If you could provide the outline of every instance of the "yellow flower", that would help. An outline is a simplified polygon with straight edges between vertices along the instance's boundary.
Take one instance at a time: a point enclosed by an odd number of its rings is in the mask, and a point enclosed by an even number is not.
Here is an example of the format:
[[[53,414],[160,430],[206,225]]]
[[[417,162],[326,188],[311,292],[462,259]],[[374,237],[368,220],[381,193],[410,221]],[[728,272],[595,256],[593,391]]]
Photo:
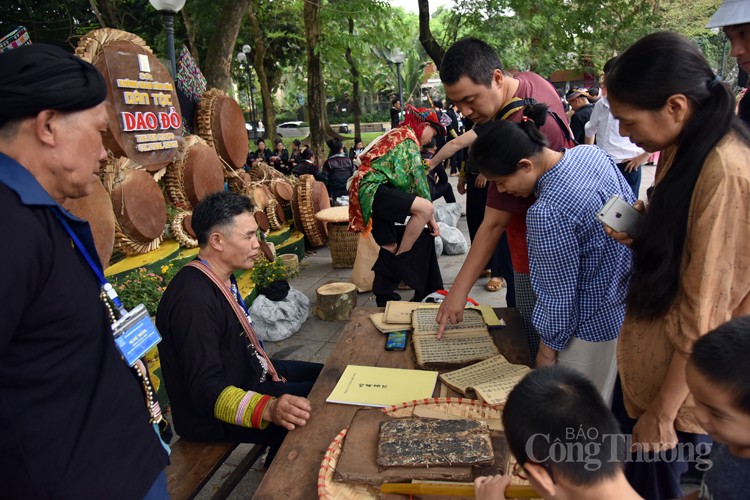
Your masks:
[[[164,274],[169,271],[169,266],[167,265],[165,265],[161,267],[161,273]]]

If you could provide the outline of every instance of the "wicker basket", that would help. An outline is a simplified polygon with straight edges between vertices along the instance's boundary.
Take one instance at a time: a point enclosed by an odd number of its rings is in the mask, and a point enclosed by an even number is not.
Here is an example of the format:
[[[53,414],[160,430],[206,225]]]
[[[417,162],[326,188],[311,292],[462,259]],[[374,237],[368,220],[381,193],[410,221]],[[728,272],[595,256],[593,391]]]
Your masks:
[[[333,268],[353,268],[357,252],[357,247],[360,234],[348,231],[348,223],[330,223],[329,221],[328,226],[329,240],[328,244],[331,254]]]

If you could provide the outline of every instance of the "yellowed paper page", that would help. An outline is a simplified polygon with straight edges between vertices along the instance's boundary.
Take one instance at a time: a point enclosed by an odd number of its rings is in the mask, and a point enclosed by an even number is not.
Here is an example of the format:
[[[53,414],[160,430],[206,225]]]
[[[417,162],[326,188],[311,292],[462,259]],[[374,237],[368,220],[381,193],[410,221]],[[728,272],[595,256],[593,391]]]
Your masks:
[[[482,332],[488,334],[488,330],[483,318],[481,312],[475,309],[465,309],[462,322],[454,324],[447,323],[445,329],[445,333],[449,334],[467,332]],[[412,324],[415,335],[433,335],[437,333],[438,325],[436,321],[437,309],[420,309],[415,310],[412,314]]]
[[[522,377],[532,370],[524,365],[511,364],[501,354],[491,358],[455,371],[445,373],[440,375],[443,382],[465,394],[473,389],[479,398],[492,405],[504,403],[509,393]]]
[[[439,340],[433,335],[413,336],[413,342],[417,364],[421,366],[459,365],[487,359],[500,353],[488,333],[469,333],[454,333]]]

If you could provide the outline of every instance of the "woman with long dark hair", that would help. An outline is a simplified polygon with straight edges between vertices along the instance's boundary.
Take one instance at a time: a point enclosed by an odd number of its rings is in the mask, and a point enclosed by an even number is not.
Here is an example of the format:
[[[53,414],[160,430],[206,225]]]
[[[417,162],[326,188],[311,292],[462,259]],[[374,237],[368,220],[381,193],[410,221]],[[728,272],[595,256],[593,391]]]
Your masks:
[[[530,277],[536,300],[531,320],[541,339],[536,360],[536,367],[558,364],[578,370],[591,380],[606,401],[610,401],[617,374],[616,357],[617,339],[625,314],[624,302],[627,292],[627,280],[631,267],[631,251],[606,236],[594,217],[614,194],[633,204],[635,200],[632,191],[617,170],[613,160],[596,146],[579,146],[560,152],[547,147],[547,138],[538,130],[546,121],[548,107],[543,104],[527,105],[520,123],[500,120],[481,126],[469,157],[494,190],[520,197],[537,196],[526,215],[527,239],[530,263]]]
[[[667,31],[646,36],[621,54],[607,79],[608,96],[613,116],[620,120],[620,133],[648,152],[664,151],[653,191],[641,225],[634,235],[608,232],[634,249],[634,266],[627,303],[627,315],[619,338],[618,358],[625,417],[621,418],[625,433],[632,427],[633,442],[642,444],[642,449],[657,451],[673,448],[678,442],[697,441],[704,432],[691,412],[694,404],[685,379],[685,366],[695,340],[733,317],[750,314],[750,135],[734,114],[735,103],[728,86],[719,80],[698,48],[683,36]],[[645,498],[673,498],[681,496],[679,480],[688,463],[662,460],[649,463],[627,463],[629,479]]]

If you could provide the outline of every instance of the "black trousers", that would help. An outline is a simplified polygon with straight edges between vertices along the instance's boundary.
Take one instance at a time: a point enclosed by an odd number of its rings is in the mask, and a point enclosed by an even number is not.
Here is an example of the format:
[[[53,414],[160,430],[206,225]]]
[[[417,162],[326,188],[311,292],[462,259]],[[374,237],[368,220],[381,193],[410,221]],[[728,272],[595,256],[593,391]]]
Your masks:
[[[507,286],[506,299],[508,307],[516,307],[516,299],[513,268],[506,233],[504,232],[487,265],[493,276],[503,276]],[[491,183],[481,189],[475,186],[475,176],[467,173],[466,215],[469,232],[472,243],[483,220],[486,206],[487,193]]]
[[[279,374],[286,378],[287,382],[276,382],[268,380],[258,385],[257,392],[277,397],[287,394],[303,397],[307,397],[322,369],[323,364],[301,361],[272,359],[273,364]],[[224,428],[226,439],[238,442],[260,444],[270,446],[265,462],[267,468],[271,463],[283,441],[288,431],[272,423],[264,429],[251,429],[225,423]]]
[[[401,281],[415,290],[412,301],[420,301],[429,294],[443,288],[443,283],[435,250],[434,237],[425,229],[420,235],[410,251],[397,255],[381,247],[377,260],[371,269],[375,272],[372,289],[378,307],[384,307],[389,300],[401,300],[400,296],[396,291]],[[396,226],[399,243],[403,235],[405,226]]]

